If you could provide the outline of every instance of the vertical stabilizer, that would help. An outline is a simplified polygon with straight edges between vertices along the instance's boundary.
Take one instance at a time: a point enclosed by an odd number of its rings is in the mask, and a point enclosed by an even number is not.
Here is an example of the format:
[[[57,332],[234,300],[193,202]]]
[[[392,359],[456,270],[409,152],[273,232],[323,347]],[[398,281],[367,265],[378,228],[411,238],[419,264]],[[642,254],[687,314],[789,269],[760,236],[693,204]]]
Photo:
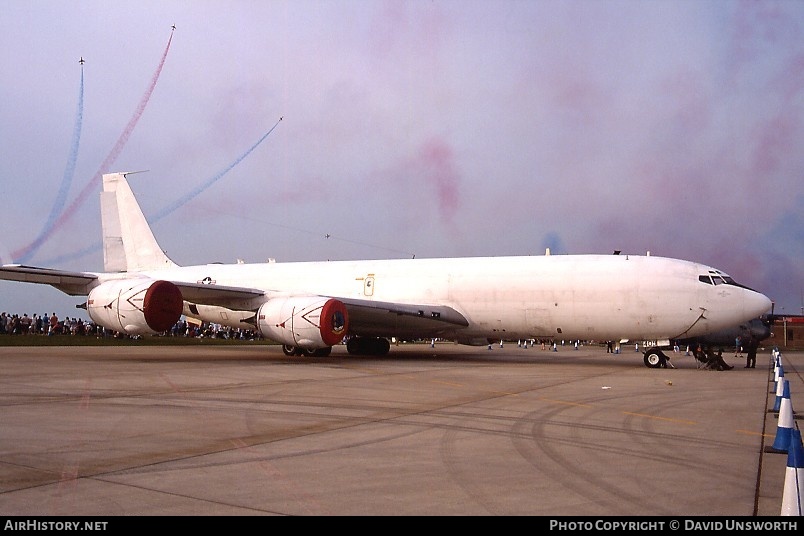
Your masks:
[[[104,272],[123,272],[164,269],[176,266],[165,254],[159,246],[126,179],[126,173],[103,174],[103,190],[101,194],[101,213],[103,237],[104,263]]]

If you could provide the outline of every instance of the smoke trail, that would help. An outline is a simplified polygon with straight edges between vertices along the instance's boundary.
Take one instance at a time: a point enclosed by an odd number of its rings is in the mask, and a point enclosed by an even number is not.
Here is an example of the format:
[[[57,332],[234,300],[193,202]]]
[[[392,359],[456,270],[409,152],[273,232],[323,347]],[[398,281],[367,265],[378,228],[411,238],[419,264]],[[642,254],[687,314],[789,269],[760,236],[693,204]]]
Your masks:
[[[557,254],[564,253],[567,251],[562,238],[557,232],[552,231],[547,233],[544,237],[542,241],[542,249],[550,249],[552,254]]]
[[[283,118],[281,116],[270,130],[263,135],[259,140],[240,156],[229,165],[217,174],[184,196],[178,199],[155,215],[147,219],[150,225],[157,222],[185,204],[201,193],[224,176],[253,152],[276,128]],[[45,264],[50,265],[60,264],[64,262],[82,257],[100,250],[102,245],[99,241],[90,246],[70,254],[46,260]]]
[[[55,229],[69,219],[86,200],[90,192],[94,190],[101,179],[103,172],[109,169],[122,151],[139,120],[143,114],[156,85],[167,57],[173,35],[171,30],[171,35],[158,66],[148,87],[129,122],[112,149],[95,174],[76,198],[62,214],[55,223],[46,227],[34,241],[12,253],[13,259],[30,259],[46,240],[51,236]]]
[[[102,243],[99,240],[91,245],[77,251],[48,259],[45,260],[41,263],[46,266],[57,266],[71,260],[77,259],[101,250],[102,248]]]
[[[77,115],[74,127],[73,138],[70,151],[68,156],[68,160],[59,190],[48,218],[42,229],[37,237],[37,240],[42,237],[54,226],[56,219],[63,208],[69,191],[74,174],[77,158],[82,128],[83,112],[84,80],[83,65],[81,65],[81,74],[78,104]],[[37,250],[33,249],[20,256],[17,262],[26,262],[33,254]]]
[[[206,182],[199,186],[189,193],[174,202],[157,213],[148,220],[151,223],[155,223],[162,219],[197,196],[220,179],[247,157],[269,136],[282,120],[281,116],[270,130],[266,133],[251,147],[233,162]]]

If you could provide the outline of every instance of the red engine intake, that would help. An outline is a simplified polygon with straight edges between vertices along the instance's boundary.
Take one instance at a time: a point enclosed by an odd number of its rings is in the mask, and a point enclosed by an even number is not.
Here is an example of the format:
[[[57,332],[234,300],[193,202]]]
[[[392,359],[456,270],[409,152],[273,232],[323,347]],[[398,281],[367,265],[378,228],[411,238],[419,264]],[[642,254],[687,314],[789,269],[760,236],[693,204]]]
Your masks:
[[[257,316],[257,328],[263,336],[284,344],[314,349],[329,347],[339,343],[348,331],[348,315],[345,305],[339,300],[317,296],[303,296],[271,299],[260,307]]]
[[[173,283],[161,280],[116,280],[103,283],[88,293],[87,310],[90,317],[94,322],[106,328],[128,334],[160,333],[168,330],[178,321],[182,313],[183,300],[181,292]]]

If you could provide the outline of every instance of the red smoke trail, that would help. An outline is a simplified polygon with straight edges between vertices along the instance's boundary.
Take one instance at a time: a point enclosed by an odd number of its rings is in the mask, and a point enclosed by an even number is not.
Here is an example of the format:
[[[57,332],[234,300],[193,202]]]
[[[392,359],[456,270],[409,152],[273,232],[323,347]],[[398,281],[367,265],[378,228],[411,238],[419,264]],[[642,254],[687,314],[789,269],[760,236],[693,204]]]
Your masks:
[[[442,220],[451,221],[459,205],[459,193],[460,175],[454,163],[454,158],[451,146],[443,140],[435,139],[426,143],[420,150],[420,158],[424,166],[424,170],[427,180],[435,186],[441,212]]]
[[[50,228],[29,244],[11,253],[15,261],[21,257],[28,259],[53,233],[55,229],[67,221],[86,200],[90,192],[94,191],[101,179],[103,172],[109,169],[119,156],[143,113],[153,92],[165,62],[172,41],[173,31],[170,37],[159,64],[148,88],[143,96],[132,117],[114,146],[93,177],[75,199]]]

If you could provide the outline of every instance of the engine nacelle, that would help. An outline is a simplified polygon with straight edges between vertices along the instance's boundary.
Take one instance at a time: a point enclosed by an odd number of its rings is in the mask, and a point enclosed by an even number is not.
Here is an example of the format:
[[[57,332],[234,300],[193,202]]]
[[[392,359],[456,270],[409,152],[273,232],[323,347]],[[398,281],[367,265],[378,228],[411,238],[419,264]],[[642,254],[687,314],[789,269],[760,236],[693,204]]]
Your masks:
[[[283,344],[312,349],[330,347],[341,342],[348,331],[348,317],[345,305],[336,299],[314,296],[298,296],[283,298],[273,298],[262,305],[257,312],[257,328],[263,336]]]
[[[183,300],[181,292],[173,283],[161,280],[143,280],[118,280],[108,281],[92,289],[88,296],[87,309],[90,318],[97,324],[109,329],[132,335],[159,333],[170,329],[179,319],[182,313]]]

